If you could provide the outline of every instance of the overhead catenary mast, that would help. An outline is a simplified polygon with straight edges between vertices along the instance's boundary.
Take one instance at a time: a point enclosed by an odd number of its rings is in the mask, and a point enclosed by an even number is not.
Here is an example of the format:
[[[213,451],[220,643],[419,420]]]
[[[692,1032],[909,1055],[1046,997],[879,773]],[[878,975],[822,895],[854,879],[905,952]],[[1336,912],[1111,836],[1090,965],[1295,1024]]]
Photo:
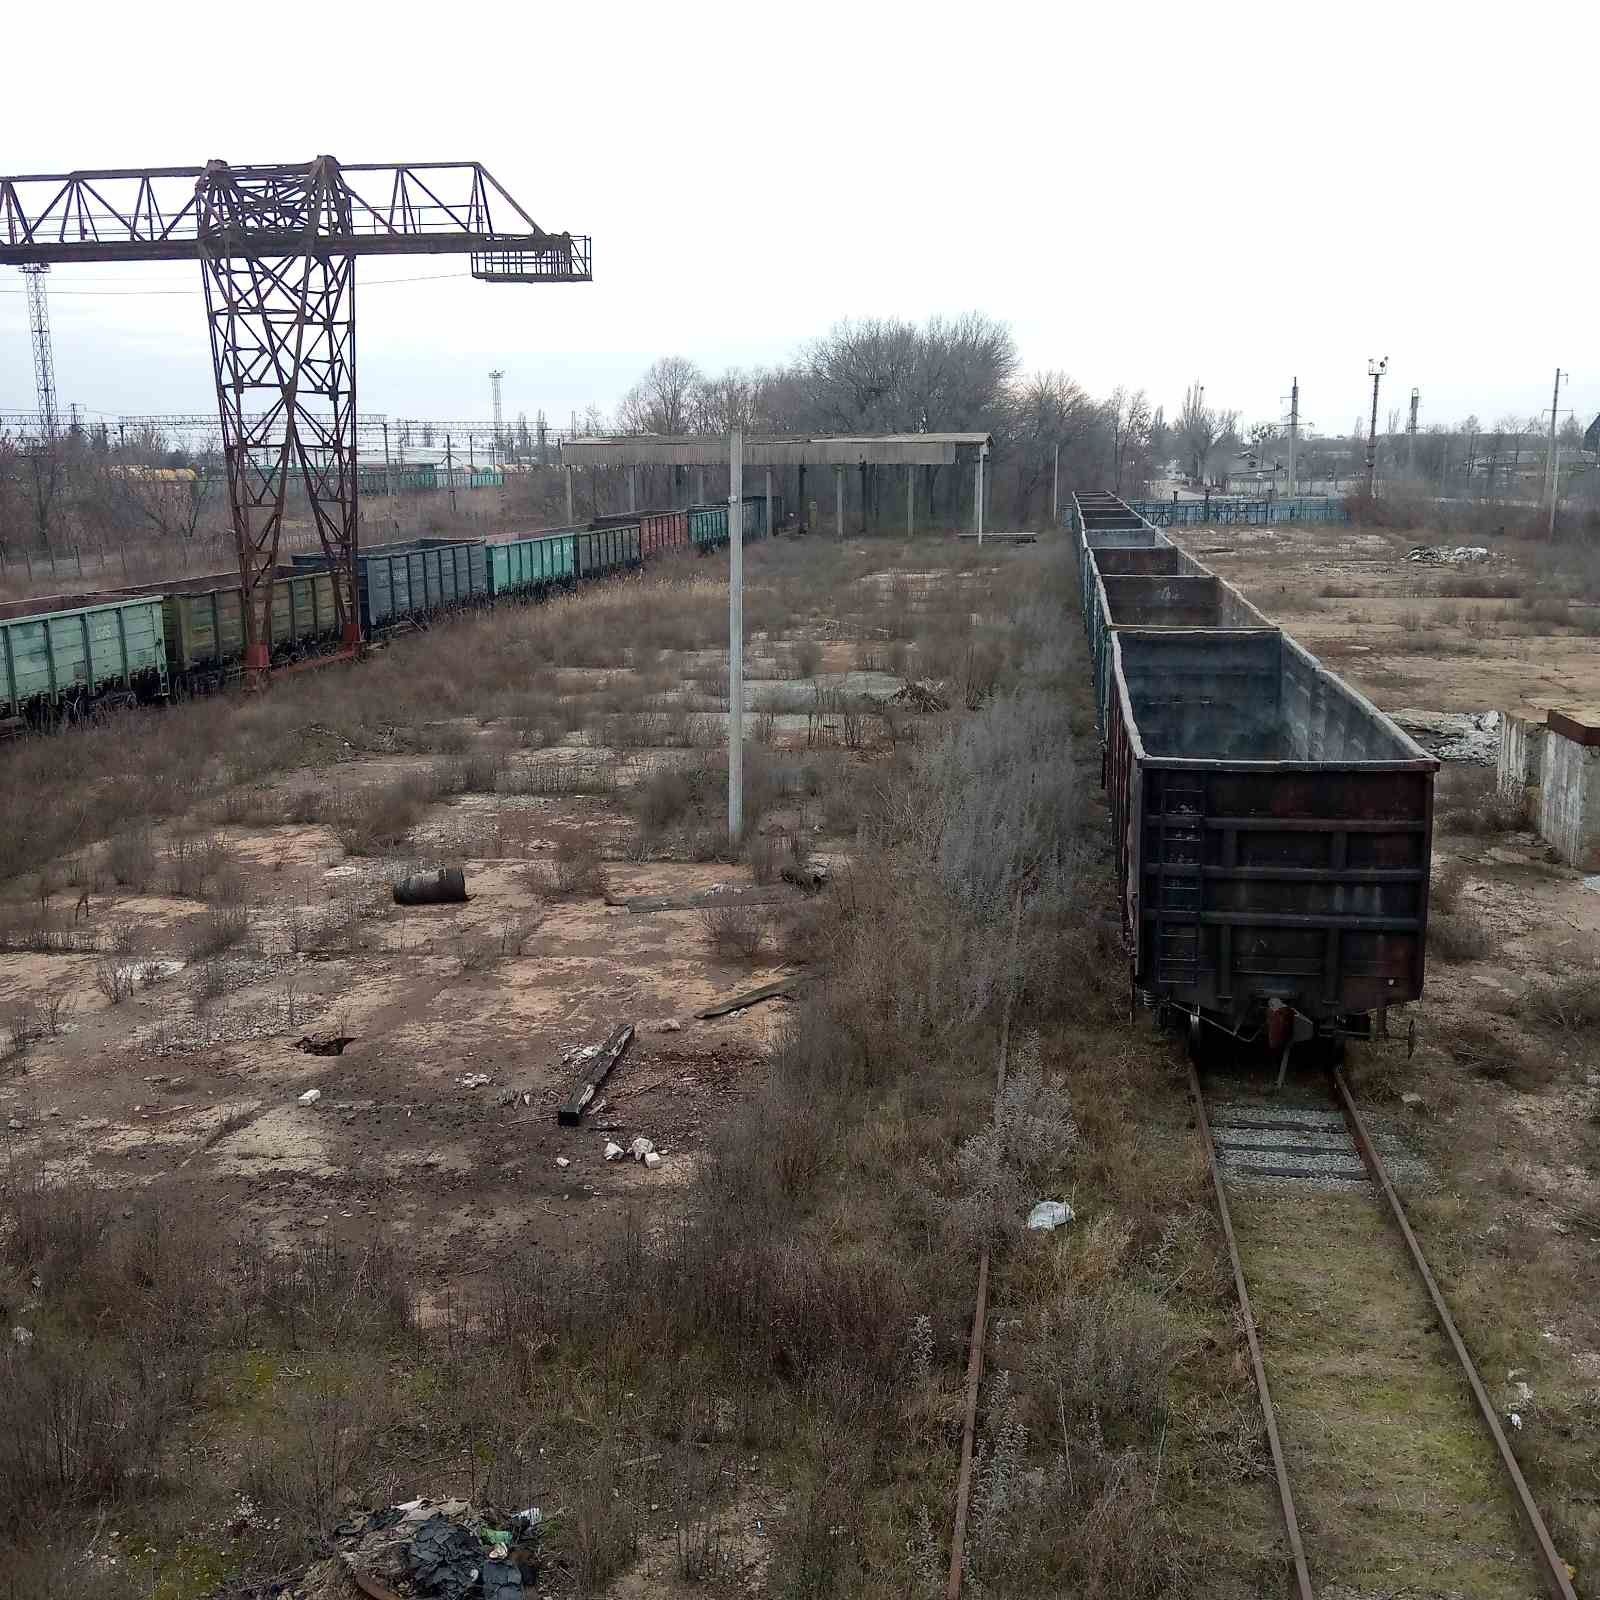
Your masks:
[[[491,386],[495,450],[497,459],[502,459],[506,453],[504,439],[502,381],[505,374],[503,370],[498,369],[489,371]]]
[[[468,254],[473,278],[494,282],[583,282],[592,280],[589,238],[542,230],[480,163],[344,164],[326,154],[306,163],[235,167],[216,159],[201,167],[103,170],[0,178],[0,262],[38,268],[53,262],[196,260],[201,264],[244,606],[244,663],[251,682],[259,682],[270,666],[273,583],[289,479],[300,479],[331,571],[338,630],[351,646],[360,638],[356,598],[357,503],[354,310],[355,258],[369,255]]]

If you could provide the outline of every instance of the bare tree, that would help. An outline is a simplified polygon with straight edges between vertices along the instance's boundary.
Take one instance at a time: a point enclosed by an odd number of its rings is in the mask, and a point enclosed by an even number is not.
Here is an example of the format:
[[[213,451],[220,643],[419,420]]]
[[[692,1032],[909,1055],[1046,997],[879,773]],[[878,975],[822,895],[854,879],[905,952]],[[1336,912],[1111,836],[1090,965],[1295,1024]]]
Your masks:
[[[619,408],[619,419],[625,431],[676,435],[691,432],[695,392],[704,379],[701,371],[693,361],[681,356],[666,356],[655,361],[640,380],[624,397]]]
[[[21,453],[26,492],[32,515],[35,536],[39,544],[47,549],[51,547],[51,536],[57,520],[58,503],[66,483],[66,466],[63,447],[59,440],[50,438],[30,443]]]
[[[759,397],[761,374],[748,376],[738,368],[730,368],[718,377],[700,379],[692,394],[692,425],[695,432],[724,434],[736,427],[750,431],[755,424]]]
[[[1203,402],[1203,387],[1197,382],[1186,391],[1177,426],[1177,433],[1188,458],[1192,481],[1204,482],[1212,454],[1234,435],[1239,413],[1206,407]]]
[[[1119,384],[1113,391],[1105,406],[1105,416],[1110,429],[1114,486],[1118,495],[1122,492],[1125,474],[1132,463],[1149,453],[1155,416],[1143,389],[1131,393]]]
[[[165,537],[187,541],[194,537],[208,506],[214,500],[218,479],[199,468],[150,468],[126,464],[111,465],[105,471],[106,489],[112,498],[135,519]]]

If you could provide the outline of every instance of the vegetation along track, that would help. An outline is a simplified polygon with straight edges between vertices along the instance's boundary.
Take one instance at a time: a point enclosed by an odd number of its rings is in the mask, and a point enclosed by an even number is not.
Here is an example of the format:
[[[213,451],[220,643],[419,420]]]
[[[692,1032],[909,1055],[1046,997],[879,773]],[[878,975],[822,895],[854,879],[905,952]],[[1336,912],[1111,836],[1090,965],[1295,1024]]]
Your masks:
[[[1539,1591],[1575,1600],[1570,1570],[1558,1555],[1514,1457],[1499,1417],[1416,1239],[1380,1148],[1387,1140],[1370,1132],[1340,1071],[1330,1076],[1334,1105],[1303,1096],[1213,1101],[1209,1115],[1198,1073],[1190,1066],[1190,1085],[1227,1247],[1272,1459],[1298,1594],[1311,1600],[1314,1580],[1342,1592],[1393,1592],[1397,1580],[1407,1594],[1531,1595]],[[1464,1401],[1470,1395],[1504,1472],[1496,1472]],[[1518,1536],[1503,1489],[1507,1478],[1526,1537]],[[1391,1249],[1397,1228],[1405,1255]]]

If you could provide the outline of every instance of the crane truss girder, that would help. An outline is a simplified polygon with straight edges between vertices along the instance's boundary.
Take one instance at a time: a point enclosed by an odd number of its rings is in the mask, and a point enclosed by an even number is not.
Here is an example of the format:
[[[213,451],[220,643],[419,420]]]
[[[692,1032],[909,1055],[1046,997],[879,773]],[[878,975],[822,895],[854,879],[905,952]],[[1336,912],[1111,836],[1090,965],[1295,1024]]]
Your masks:
[[[480,163],[340,164],[323,156],[315,163],[266,166],[113,169],[0,178],[0,263],[192,260],[201,256],[201,228],[216,229],[205,217],[201,197],[217,170],[262,195],[277,190],[284,202],[280,211],[266,206],[248,228],[250,247],[265,253],[289,254],[304,245],[294,193],[305,190],[312,169],[327,162],[338,172],[342,205],[320,221],[318,243],[325,253],[357,255],[470,254],[475,275],[494,281],[589,281],[592,275],[589,238],[542,230]]]

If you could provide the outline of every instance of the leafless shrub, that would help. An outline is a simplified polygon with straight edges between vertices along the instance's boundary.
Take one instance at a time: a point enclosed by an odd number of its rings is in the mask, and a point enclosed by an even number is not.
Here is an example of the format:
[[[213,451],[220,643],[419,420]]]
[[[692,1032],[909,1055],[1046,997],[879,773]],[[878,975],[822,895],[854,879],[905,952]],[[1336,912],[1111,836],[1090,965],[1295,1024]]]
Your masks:
[[[537,914],[509,915],[497,927],[495,934],[499,955],[503,957],[523,955],[527,942],[537,933],[543,919]]]
[[[565,1541],[580,1593],[591,1594],[603,1591],[637,1556],[642,1512],[621,1465],[621,1450],[608,1446],[599,1451],[577,1484],[569,1503],[572,1515]]]
[[[806,865],[808,857],[802,840],[798,834],[783,830],[775,833],[752,833],[745,844],[745,855],[755,883],[765,885],[778,881],[786,868],[798,875]]]
[[[1462,908],[1452,912],[1437,912],[1429,917],[1427,939],[1429,953],[1446,962],[1461,963],[1482,959],[1492,951],[1493,941],[1480,915],[1474,909]]]
[[[47,1031],[45,1021],[37,1002],[28,1001],[11,1008],[8,1014],[5,1029],[5,1059],[19,1060],[25,1057],[32,1045],[44,1037]]]
[[[699,786],[693,773],[679,767],[656,767],[635,787],[632,798],[635,814],[644,828],[652,832],[658,832],[682,820],[699,798]]]
[[[458,970],[461,975],[475,975],[491,968],[500,953],[498,941],[489,935],[473,930],[465,930],[455,935],[452,941],[453,952],[458,962]]]
[[[823,657],[820,641],[807,637],[795,641],[790,650],[793,676],[807,679],[815,677],[821,668]]]
[[[1512,1014],[1564,1033],[1593,1035],[1600,1027],[1600,974],[1585,973],[1580,975],[1554,976],[1532,985],[1514,1004]]]
[[[502,783],[502,790],[507,794],[552,796],[563,795],[608,795],[616,791],[615,769],[600,761],[564,761],[524,762],[508,768]]]
[[[730,905],[710,908],[701,912],[699,918],[706,943],[716,955],[725,960],[741,960],[753,964],[759,959],[767,941],[768,931],[764,919],[752,908]]]
[[[536,862],[528,870],[528,884],[535,892],[549,897],[604,897],[609,879],[598,842],[590,837],[570,837],[561,841],[548,862]]]
[[[97,988],[113,1006],[119,1005],[133,994],[136,981],[136,968],[113,958],[103,958],[95,965],[95,980]]]
[[[165,852],[171,892],[182,898],[201,898],[208,884],[227,883],[227,894],[237,894],[241,881],[235,853],[224,839],[216,835],[202,835],[181,832],[174,834],[166,846]]]
[[[309,788],[292,790],[285,798],[283,806],[283,820],[290,823],[304,825],[323,821],[326,807],[325,797],[322,791]]]
[[[1545,627],[1563,628],[1570,625],[1572,618],[1570,601],[1565,595],[1547,592],[1537,592],[1521,596],[1518,608],[1526,620]]]
[[[235,905],[210,909],[186,925],[184,932],[185,948],[190,960],[202,961],[236,947],[245,941],[249,932],[249,915],[246,907]]]
[[[136,828],[120,834],[112,839],[106,849],[104,865],[115,883],[143,893],[157,878],[157,859],[152,833],[148,828]]]
[[[1520,795],[1509,797],[1499,793],[1493,769],[1478,766],[1448,765],[1440,775],[1436,815],[1439,828],[1446,833],[1485,836],[1525,830],[1529,824],[1525,799]]]

